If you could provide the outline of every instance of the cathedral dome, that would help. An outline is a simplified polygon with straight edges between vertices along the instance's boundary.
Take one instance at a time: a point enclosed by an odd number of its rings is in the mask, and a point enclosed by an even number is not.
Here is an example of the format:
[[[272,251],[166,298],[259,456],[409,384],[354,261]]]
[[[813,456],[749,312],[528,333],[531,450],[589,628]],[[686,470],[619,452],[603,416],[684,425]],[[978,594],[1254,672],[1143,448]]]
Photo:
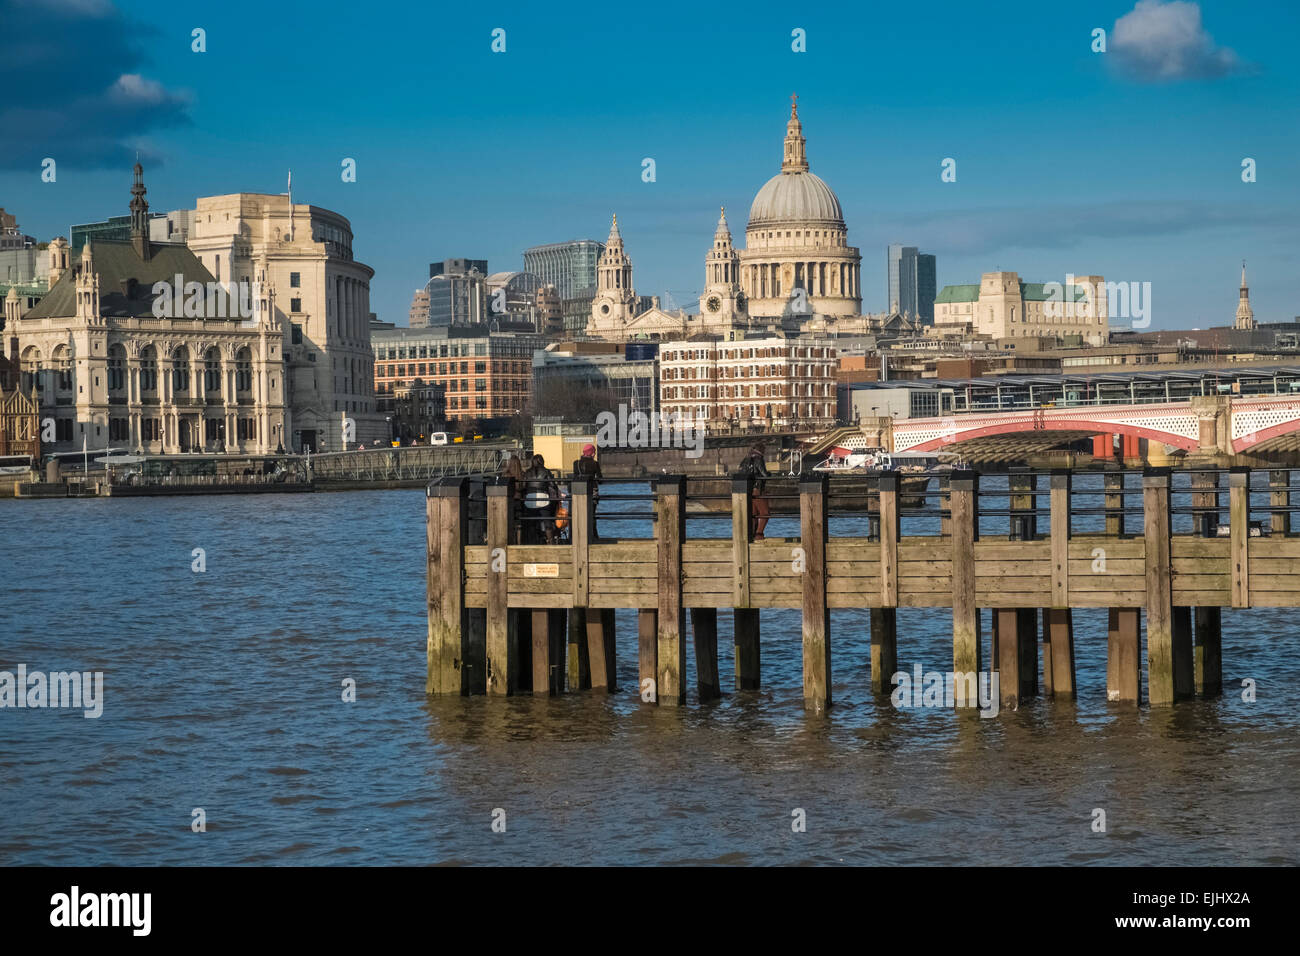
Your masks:
[[[781,172],[764,184],[755,197],[750,212],[749,229],[778,225],[837,227],[842,233],[845,229],[841,206],[835,194],[823,180],[810,172],[806,154],[806,145],[796,107],[793,102],[785,140]]]
[[[750,210],[749,228],[776,224],[831,224],[844,228],[842,209],[836,196],[829,186],[816,175],[805,171],[783,172],[770,179],[757,193]]]

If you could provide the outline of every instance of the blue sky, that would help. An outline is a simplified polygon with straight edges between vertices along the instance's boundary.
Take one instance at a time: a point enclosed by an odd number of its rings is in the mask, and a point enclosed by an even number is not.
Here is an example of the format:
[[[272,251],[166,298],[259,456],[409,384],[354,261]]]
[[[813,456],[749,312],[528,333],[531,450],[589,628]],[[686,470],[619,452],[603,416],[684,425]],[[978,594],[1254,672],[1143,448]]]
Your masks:
[[[791,91],[798,93],[811,167],[837,191],[863,266],[864,309],[885,308],[885,245],[901,240],[938,255],[939,285],[977,281],[982,270],[1013,269],[1032,281],[1062,280],[1068,271],[1151,284],[1155,328],[1231,323],[1241,259],[1248,259],[1253,306],[1260,321],[1285,321],[1300,313],[1300,131],[1294,38],[1300,34],[1300,10],[1292,3],[1206,2],[832,4],[471,4],[296,2],[186,3],[132,0],[0,0],[0,203],[39,239],[66,233],[68,224],[126,213],[133,151],[143,149],[152,209],[192,206],[196,197],[242,190],[280,192],[292,167],[295,199],[337,210],[353,222],[356,256],[376,269],[370,300],[379,317],[404,324],[412,292],[424,282],[428,262],[454,256],[487,258],[493,270],[522,268],[522,249],[542,242],[604,237],[617,210],[638,291],[687,301],[699,291],[719,204],[725,204],[739,246],[753,193],[778,170]],[[47,155],[59,161],[57,183],[41,183],[39,163]],[[940,182],[940,162],[957,159],[957,182]],[[194,27],[206,29],[207,53],[190,52]],[[1241,182],[1242,158],[1257,160],[1257,182]],[[1093,28],[1107,30],[1107,53],[1091,52]],[[357,160],[357,182],[340,181],[344,157]],[[807,53],[791,52],[793,29],[806,30]],[[489,49],[497,26],[506,30],[506,53]],[[640,179],[645,157],[656,160],[656,182]]]

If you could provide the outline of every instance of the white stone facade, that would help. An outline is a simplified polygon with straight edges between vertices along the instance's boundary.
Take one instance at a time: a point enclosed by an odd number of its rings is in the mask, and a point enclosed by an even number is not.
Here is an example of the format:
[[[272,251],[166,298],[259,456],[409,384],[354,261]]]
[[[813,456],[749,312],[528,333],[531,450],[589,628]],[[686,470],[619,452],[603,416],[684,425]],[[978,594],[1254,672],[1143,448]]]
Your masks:
[[[275,306],[284,326],[281,347],[286,369],[286,447],[293,451],[337,451],[349,446],[386,439],[384,416],[377,411],[369,327],[369,285],[374,269],[353,259],[351,223],[339,214],[307,204],[294,204],[287,195],[239,193],[198,199],[188,245],[218,281],[238,281],[252,277],[256,261],[266,261],[267,280],[278,291]]]

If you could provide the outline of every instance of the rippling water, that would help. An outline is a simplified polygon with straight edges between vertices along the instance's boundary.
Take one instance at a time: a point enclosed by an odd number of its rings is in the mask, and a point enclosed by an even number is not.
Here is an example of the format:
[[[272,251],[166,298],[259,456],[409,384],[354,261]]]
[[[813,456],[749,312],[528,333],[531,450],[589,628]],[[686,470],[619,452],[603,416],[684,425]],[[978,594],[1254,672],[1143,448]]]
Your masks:
[[[0,709],[0,862],[91,864],[386,863],[1061,863],[1296,864],[1299,741],[1294,689],[1300,684],[1296,611],[1223,611],[1224,697],[1159,711],[1105,702],[1105,611],[1075,611],[1078,703],[1036,701],[990,720],[935,708],[899,711],[869,695],[867,613],[833,611],[834,707],[824,720],[802,710],[798,614],[763,612],[763,691],[730,694],[731,642],[719,640],[725,699],[700,707],[690,660],[690,705],[679,710],[642,705],[636,695],[635,616],[619,612],[617,695],[572,694],[556,699],[425,698],[424,497],[422,491],[273,496],[0,502],[0,670],[103,670],[106,701],[101,719],[85,720],[78,711]],[[899,667],[948,670],[951,659],[951,613],[905,609],[899,612]],[[779,518],[768,535],[797,534],[797,522]],[[1107,811],[1107,833],[1092,833],[1093,808]],[[1257,702],[1241,700],[1241,679],[1258,682]],[[193,809],[206,812],[207,833],[191,832]],[[205,549],[206,573],[191,571],[193,548]],[[340,700],[346,677],[357,681],[357,702]],[[794,809],[806,811],[807,831],[791,832]],[[495,808],[505,810],[506,833],[491,830]],[[601,534],[629,533],[610,519]],[[730,634],[729,614],[720,613],[720,635]]]

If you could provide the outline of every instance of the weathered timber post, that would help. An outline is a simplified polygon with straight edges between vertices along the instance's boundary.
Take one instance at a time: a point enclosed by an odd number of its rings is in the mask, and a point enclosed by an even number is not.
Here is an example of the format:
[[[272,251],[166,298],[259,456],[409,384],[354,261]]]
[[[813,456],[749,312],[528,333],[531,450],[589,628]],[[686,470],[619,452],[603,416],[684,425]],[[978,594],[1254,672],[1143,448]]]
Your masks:
[[[430,694],[460,694],[464,692],[463,668],[468,627],[465,599],[463,563],[467,518],[468,484],[462,476],[430,486],[427,513],[429,620],[426,691]]]
[[[551,677],[551,652],[550,613],[549,609],[535,608],[531,612],[531,690],[534,695],[551,693],[553,683]]]
[[[1195,646],[1194,689],[1197,694],[1207,697],[1219,696],[1222,692],[1221,607],[1196,607],[1195,612]]]
[[[717,699],[721,697],[717,655],[717,608],[691,608],[690,613],[696,660],[698,694],[701,702]]]
[[[750,607],[750,569],[751,519],[753,480],[749,475],[732,479],[732,527],[733,560],[735,565],[733,595],[733,625],[735,688],[739,690],[757,690],[760,685],[760,646],[761,626],[759,609]]]
[[[1109,512],[1106,516],[1106,534],[1118,536],[1125,534],[1124,499],[1124,483],[1125,477],[1122,471],[1108,471],[1103,475],[1104,488],[1106,492],[1104,499],[1104,507]]]
[[[878,484],[879,491],[881,592],[881,607],[870,609],[870,646],[871,690],[877,694],[889,694],[893,690],[892,677],[897,668],[898,551],[901,527],[898,499],[898,475],[894,473],[881,474]]]
[[[594,690],[615,691],[617,686],[616,671],[616,611],[611,608],[599,609],[588,609],[585,613],[585,619],[590,676],[590,685]]]
[[[954,683],[957,690],[956,706],[978,707],[978,697],[968,701],[966,689],[970,683],[962,675],[975,674],[977,683],[981,665],[980,617],[976,601],[976,589],[974,544],[978,537],[978,475],[971,471],[952,471],[949,483],[951,506],[953,639],[953,670],[958,676]]]
[[[1269,474],[1270,498],[1270,507],[1276,509],[1289,509],[1291,502],[1291,496],[1289,488],[1290,478],[1290,470],[1271,470]],[[1276,536],[1290,535],[1291,531],[1290,511],[1272,511],[1270,519],[1270,529],[1272,534]]]
[[[515,627],[518,612],[512,612],[508,606],[509,573],[508,568],[508,549],[515,536],[515,482],[508,478],[505,483],[487,486],[487,543],[488,555],[486,588],[487,620],[487,671],[486,690],[487,694],[510,695],[517,689],[519,684]]]
[[[1132,607],[1109,608],[1108,631],[1107,683],[1107,696],[1109,701],[1136,703],[1140,701],[1141,684],[1140,631],[1140,609]]]
[[[824,712],[831,702],[831,653],[828,640],[829,620],[826,591],[827,476],[820,475],[800,481],[801,548],[803,553],[802,601],[803,692],[805,708],[819,714]]]
[[[1187,606],[1174,606],[1172,610],[1172,637],[1174,672],[1174,694],[1176,701],[1192,697],[1194,693],[1194,661],[1192,619],[1192,609]]]
[[[1018,706],[1019,700],[1037,695],[1038,681],[1038,613],[1036,609],[1017,608],[1014,617],[999,615],[999,641],[1005,640],[1008,633],[1006,623],[1014,622],[1014,647],[999,646],[999,657],[1004,660],[1007,653],[1015,653],[1018,657],[1017,668],[1012,672],[1003,671],[999,661],[1001,692],[1005,703],[1013,709]],[[1037,474],[1013,471],[1008,474],[1009,510],[1013,512],[1009,517],[1009,540],[1032,541],[1037,540],[1037,520],[1035,512],[1037,503]]]
[[[1072,698],[1076,697],[1072,617],[1069,599],[1069,543],[1071,535],[1071,472],[1064,470],[1054,470],[1050,477],[1050,525],[1052,564],[1052,607],[1043,609],[1043,690],[1046,695]]]
[[[589,689],[592,685],[590,655],[588,643],[589,566],[592,520],[592,505],[589,479],[573,479],[570,488],[570,529],[573,569],[573,608],[569,620],[568,684],[572,689]]]
[[[1249,588],[1249,492],[1250,471],[1249,467],[1232,467],[1229,474],[1230,546],[1232,575],[1231,580],[1232,607],[1237,608],[1250,607]]]
[[[656,481],[656,530],[658,571],[657,698],[659,703],[674,706],[685,704],[685,675],[686,671],[685,626],[682,586],[682,547],[685,534],[685,478],[681,476],[667,476]]]
[[[657,703],[658,659],[658,613],[656,609],[642,609],[638,610],[638,693],[645,702]]]
[[[589,622],[589,613],[598,620],[599,611],[588,611],[588,609],[575,607],[569,611],[568,620],[567,686],[571,690],[581,690],[592,689],[592,680],[588,642]]]
[[[1153,706],[1172,704],[1177,699],[1175,673],[1178,667],[1176,657],[1183,649],[1181,642],[1175,642],[1172,599],[1170,500],[1170,477],[1167,469],[1148,469],[1143,476],[1146,608],[1147,614],[1148,698]]]

